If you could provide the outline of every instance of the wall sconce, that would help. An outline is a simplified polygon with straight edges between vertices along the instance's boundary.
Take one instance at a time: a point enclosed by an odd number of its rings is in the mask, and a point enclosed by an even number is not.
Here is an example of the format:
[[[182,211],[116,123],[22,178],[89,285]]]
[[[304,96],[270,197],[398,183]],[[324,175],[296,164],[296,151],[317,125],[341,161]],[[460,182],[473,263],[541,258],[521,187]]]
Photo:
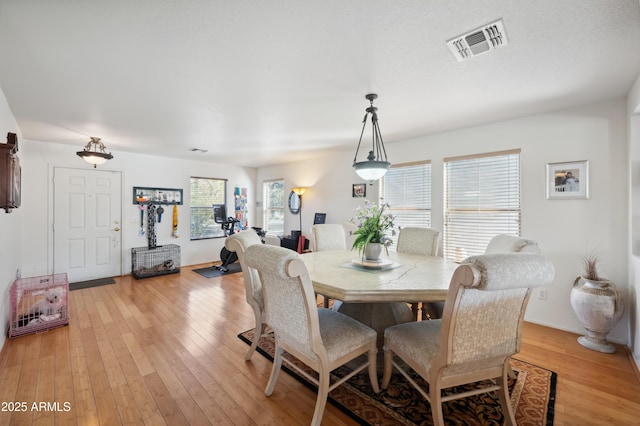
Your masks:
[[[79,156],[88,163],[93,164],[95,169],[98,164],[102,164],[109,160],[113,158],[113,154],[105,152],[105,145],[101,142],[101,138],[94,137],[90,137],[91,140],[89,141],[82,151],[78,151],[77,154]]]

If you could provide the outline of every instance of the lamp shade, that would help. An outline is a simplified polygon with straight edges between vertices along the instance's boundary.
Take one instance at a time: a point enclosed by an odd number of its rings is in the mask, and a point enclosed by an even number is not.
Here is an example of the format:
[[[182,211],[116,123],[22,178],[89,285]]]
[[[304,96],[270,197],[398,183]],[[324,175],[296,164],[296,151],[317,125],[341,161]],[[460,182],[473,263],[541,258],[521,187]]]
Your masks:
[[[381,161],[363,161],[354,164],[353,166],[356,172],[362,179],[367,180],[377,180],[383,177],[389,169],[391,164],[389,162]]]
[[[84,160],[94,166],[94,168],[99,164],[104,164],[108,160],[113,159],[113,154],[105,152],[105,147],[100,138],[94,137],[90,137],[90,140],[82,151],[78,151],[76,154]]]
[[[306,187],[293,187],[291,190],[299,196],[301,196],[305,193],[308,188]]]

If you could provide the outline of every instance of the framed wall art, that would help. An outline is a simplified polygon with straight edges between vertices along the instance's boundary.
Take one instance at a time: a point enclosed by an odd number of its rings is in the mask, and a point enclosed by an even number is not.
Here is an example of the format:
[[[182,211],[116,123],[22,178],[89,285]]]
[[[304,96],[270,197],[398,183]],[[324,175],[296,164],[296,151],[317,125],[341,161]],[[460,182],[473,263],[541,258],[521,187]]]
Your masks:
[[[355,198],[366,197],[366,184],[362,183],[363,184],[353,184],[352,187],[352,197]]]
[[[183,190],[174,188],[137,187],[133,187],[133,204],[174,204],[183,205]]]
[[[546,167],[546,191],[547,199],[585,199],[589,198],[589,173],[587,160],[581,160],[583,161],[548,163]]]

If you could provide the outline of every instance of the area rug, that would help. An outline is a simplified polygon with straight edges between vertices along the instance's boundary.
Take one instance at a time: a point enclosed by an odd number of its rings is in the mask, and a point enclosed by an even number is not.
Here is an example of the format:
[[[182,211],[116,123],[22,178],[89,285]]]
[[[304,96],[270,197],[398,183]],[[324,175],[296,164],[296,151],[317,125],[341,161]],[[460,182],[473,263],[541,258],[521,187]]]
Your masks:
[[[191,270],[207,278],[212,278],[219,277],[223,275],[229,275],[235,273],[241,272],[241,267],[240,263],[232,263],[227,266],[228,272],[223,272],[218,269],[214,266],[211,267],[196,269]]]
[[[372,392],[367,373],[357,375],[332,391],[329,395],[328,401],[362,425],[388,426],[395,425],[433,425],[429,403],[414,389],[400,373],[394,372],[389,387],[378,394]],[[555,372],[512,358],[511,365],[517,377],[509,382],[512,403],[514,404],[516,421],[519,426],[553,426],[555,394],[557,376]],[[445,425],[503,425],[504,419],[497,394],[493,392],[447,402],[443,404]],[[271,337],[261,338],[257,351],[273,362],[274,342]],[[283,370],[313,390],[317,387],[308,382],[283,364]],[[245,343],[250,344],[254,334],[253,329],[237,335]],[[331,373],[336,377],[342,377],[350,371],[347,367],[342,367]],[[290,355],[285,355],[299,365],[303,365]],[[424,383],[421,378],[414,376],[419,383]]]
[[[104,285],[115,284],[115,280],[112,278],[102,278],[98,279],[83,281],[72,283],[69,284],[69,289],[70,291],[87,288],[100,286]]]

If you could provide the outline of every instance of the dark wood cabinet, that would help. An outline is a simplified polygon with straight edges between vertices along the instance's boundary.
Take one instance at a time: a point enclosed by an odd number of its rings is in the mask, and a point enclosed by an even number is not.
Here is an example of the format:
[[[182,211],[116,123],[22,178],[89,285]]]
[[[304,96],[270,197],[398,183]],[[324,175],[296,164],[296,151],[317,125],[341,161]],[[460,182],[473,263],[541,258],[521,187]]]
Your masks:
[[[5,209],[5,213],[10,213],[14,209],[19,207],[21,202],[21,169],[19,159],[17,155],[18,147],[17,134],[8,132],[6,144],[0,144],[0,208]]]

